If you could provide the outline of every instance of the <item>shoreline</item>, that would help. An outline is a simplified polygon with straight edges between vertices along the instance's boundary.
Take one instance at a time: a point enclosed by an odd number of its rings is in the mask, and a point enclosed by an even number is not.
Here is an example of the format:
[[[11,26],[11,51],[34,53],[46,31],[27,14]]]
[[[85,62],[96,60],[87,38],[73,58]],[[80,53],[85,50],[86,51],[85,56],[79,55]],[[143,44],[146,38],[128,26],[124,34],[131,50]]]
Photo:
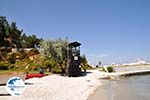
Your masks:
[[[126,77],[137,76],[146,75],[150,75],[150,69],[146,69],[144,70],[139,70],[127,71],[121,72],[109,73],[101,72],[107,77],[102,77],[104,78],[100,79],[102,83],[102,85],[98,86],[95,91],[91,94],[89,95],[88,100],[100,100],[98,99],[105,100],[113,100],[113,95],[110,94],[112,93],[108,93],[112,91],[109,90],[108,92],[108,88],[107,90],[109,83],[108,85],[109,81],[121,81],[119,80]]]
[[[101,72],[97,69],[95,70],[88,70],[86,75],[85,76],[75,77],[67,77],[54,74],[49,76],[47,76],[40,78],[34,78],[26,80],[24,81],[29,85],[27,85],[25,90],[22,95],[17,97],[9,96],[0,96],[0,100],[11,100],[15,99],[20,100],[59,100],[70,100],[70,98],[73,100],[91,100],[93,99],[89,99],[95,95],[96,91],[100,89],[98,88],[101,88],[101,99],[103,100],[107,100],[107,96],[105,92],[106,85],[108,84],[108,81],[114,80],[118,80],[121,76],[130,75],[142,74],[145,73],[150,74],[150,70],[133,71],[123,72],[109,73],[105,72]],[[2,95],[8,94],[6,90],[5,92],[5,86],[0,86],[0,94],[4,94]],[[96,98],[95,100],[97,100]]]
[[[148,93],[149,89],[150,75],[146,75],[138,76],[140,75],[136,75],[132,77],[122,78],[119,80],[107,80],[106,79],[105,84],[103,84],[96,89],[92,95],[89,95],[88,100],[121,100],[119,99],[126,100],[142,100],[140,99],[148,100],[150,97]]]
[[[100,100],[98,99],[104,100],[108,100],[107,97],[107,96],[103,88],[105,88],[108,83],[109,80],[105,80],[103,79],[101,80],[102,84],[103,85],[100,85],[94,90],[92,94],[89,94],[88,99],[86,100]],[[100,98],[99,99],[97,95],[101,95],[99,97],[102,97]],[[100,90],[101,92],[101,94],[97,94],[99,93]]]

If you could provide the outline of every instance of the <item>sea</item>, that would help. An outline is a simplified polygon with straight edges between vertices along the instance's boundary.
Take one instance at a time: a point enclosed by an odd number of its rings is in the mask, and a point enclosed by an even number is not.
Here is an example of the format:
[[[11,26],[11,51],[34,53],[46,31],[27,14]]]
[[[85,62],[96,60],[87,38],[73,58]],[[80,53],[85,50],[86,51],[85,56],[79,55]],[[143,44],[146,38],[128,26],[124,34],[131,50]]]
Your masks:
[[[127,77],[117,80],[105,80],[103,81],[105,84],[101,86],[96,90],[94,94],[89,100],[150,100],[150,75],[140,75],[142,76],[137,76]]]

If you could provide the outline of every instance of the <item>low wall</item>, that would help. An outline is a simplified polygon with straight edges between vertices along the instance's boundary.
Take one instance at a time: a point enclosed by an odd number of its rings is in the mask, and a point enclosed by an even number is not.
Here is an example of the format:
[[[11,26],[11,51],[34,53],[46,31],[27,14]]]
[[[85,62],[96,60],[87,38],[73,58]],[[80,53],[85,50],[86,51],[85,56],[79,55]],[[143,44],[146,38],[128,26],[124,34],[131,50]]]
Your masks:
[[[113,73],[107,73],[106,76],[111,79],[114,79],[120,77],[124,76],[122,77],[127,77],[137,75],[148,75],[149,74],[150,76],[150,66],[125,66],[123,67],[116,67],[114,68],[115,72]]]
[[[14,77],[19,77],[24,80],[25,80],[25,75],[24,74],[21,74],[17,75],[0,75],[0,85],[5,85],[9,79],[9,78]]]

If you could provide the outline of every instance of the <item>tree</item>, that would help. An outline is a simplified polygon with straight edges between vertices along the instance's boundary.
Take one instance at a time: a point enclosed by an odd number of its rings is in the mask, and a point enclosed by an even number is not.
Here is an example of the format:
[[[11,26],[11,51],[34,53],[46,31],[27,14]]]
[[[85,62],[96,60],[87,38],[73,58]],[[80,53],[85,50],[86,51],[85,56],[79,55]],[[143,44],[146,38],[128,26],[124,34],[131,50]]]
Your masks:
[[[52,68],[52,71],[55,72],[65,72],[66,65],[67,55],[66,57],[67,51],[67,45],[68,41],[67,40],[57,39],[55,40],[45,40],[41,42],[41,45],[39,50],[41,55],[45,57],[49,63]]]
[[[1,46],[10,47],[20,47],[21,45],[21,40],[20,36],[21,38],[21,32],[22,34],[23,30],[19,30],[17,27],[15,22],[12,22],[10,25],[8,22],[6,18],[7,17],[1,16],[0,17],[0,42],[1,40],[0,46],[3,47]]]
[[[5,41],[5,37],[7,36],[9,27],[8,20],[7,22],[6,17],[2,16],[0,16],[0,39],[1,43],[0,41],[0,47],[5,46],[6,42]]]
[[[55,40],[46,40],[41,42],[40,53],[44,56],[50,59],[54,60],[59,63],[63,63],[63,60],[64,62],[66,58],[66,54],[67,50],[66,45],[68,41],[67,40],[57,39]]]
[[[83,54],[81,57],[81,67],[84,71],[85,72],[87,71],[85,70],[92,68],[88,63],[86,56]]]
[[[34,48],[39,47],[40,43],[42,40],[42,39],[37,38],[36,35],[33,34],[33,35],[26,36],[28,35],[24,34],[22,36],[22,46],[25,48]]]
[[[17,26],[16,27],[16,22],[12,22],[10,26],[9,27],[9,32],[8,36],[6,40],[8,41],[12,48],[13,47],[18,48],[22,47],[21,40],[22,42],[21,37],[21,35],[23,31],[24,30],[19,30]]]
[[[9,24],[6,18],[7,17],[1,16],[0,17],[0,42],[1,40],[0,44],[0,47],[4,47],[2,46],[7,47],[22,48],[22,47],[27,48],[34,48],[39,47],[40,43],[40,42],[42,39],[37,38],[36,35],[31,35],[27,36],[25,33],[23,34],[22,35],[23,31],[23,30],[18,29],[17,24],[16,26],[16,22],[11,22],[13,23]]]
[[[87,64],[88,62],[86,57],[84,53],[81,57],[81,63],[83,64]]]

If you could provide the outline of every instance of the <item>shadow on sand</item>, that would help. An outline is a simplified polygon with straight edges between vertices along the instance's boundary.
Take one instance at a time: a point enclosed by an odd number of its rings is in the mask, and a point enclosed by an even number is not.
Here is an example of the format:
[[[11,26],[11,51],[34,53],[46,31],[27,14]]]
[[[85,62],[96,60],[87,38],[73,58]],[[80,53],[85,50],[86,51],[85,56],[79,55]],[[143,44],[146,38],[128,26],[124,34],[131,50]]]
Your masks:
[[[26,81],[25,85],[35,85],[32,83],[27,83]],[[0,84],[0,86],[6,86],[6,84]]]
[[[9,94],[0,94],[0,96],[12,96]]]
[[[6,84],[0,84],[0,86],[6,86]]]
[[[27,83],[26,81],[25,85],[34,85],[34,83]]]
[[[86,75],[93,73],[91,72],[87,72],[89,71],[83,72],[82,70],[81,75],[75,76],[72,77],[81,77],[88,76]],[[59,72],[61,73],[53,73],[61,76],[63,76],[67,77],[67,74],[65,73]]]
[[[82,72],[81,76],[87,76],[87,74],[91,74],[93,72]]]

